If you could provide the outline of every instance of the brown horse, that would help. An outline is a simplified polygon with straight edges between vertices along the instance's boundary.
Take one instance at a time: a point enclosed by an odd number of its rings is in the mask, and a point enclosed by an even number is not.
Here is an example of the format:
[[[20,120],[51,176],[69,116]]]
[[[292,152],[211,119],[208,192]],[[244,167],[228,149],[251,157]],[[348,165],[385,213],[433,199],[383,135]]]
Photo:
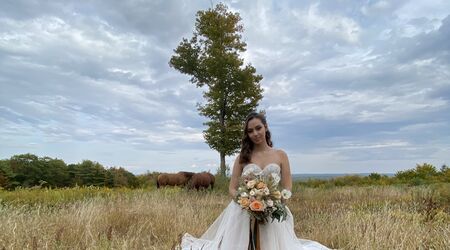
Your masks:
[[[197,173],[192,176],[191,178],[189,187],[192,188],[194,188],[198,190],[201,188],[208,188],[210,185],[212,190],[214,187],[215,178],[211,173],[207,172],[200,172],[202,173]]]
[[[191,178],[195,173],[191,172],[186,172],[182,171],[175,174],[165,173],[158,175],[157,180],[157,188],[163,187],[166,186],[184,186],[188,183]]]

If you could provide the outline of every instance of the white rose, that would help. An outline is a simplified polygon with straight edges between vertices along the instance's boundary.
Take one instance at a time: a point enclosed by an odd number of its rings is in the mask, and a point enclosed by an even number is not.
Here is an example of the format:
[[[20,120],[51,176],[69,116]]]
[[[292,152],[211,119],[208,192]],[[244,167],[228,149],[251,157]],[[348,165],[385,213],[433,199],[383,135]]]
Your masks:
[[[273,201],[269,199],[269,201],[268,199],[266,203],[268,207],[272,207],[273,205]]]
[[[248,194],[245,192],[244,192],[240,194],[241,197],[246,198],[248,197]]]
[[[256,184],[256,180],[251,180],[247,182],[247,188],[249,188],[249,189],[254,187]]]
[[[285,200],[290,198],[292,194],[291,191],[287,190],[288,189],[284,189],[281,191],[281,195],[284,200],[285,198]]]

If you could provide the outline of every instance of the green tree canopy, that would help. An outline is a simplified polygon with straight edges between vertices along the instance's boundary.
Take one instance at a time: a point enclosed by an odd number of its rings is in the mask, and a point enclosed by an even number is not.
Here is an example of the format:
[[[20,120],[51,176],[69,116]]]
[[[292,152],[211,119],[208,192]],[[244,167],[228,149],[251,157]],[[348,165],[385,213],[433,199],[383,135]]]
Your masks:
[[[246,51],[246,43],[242,41],[243,26],[239,14],[230,12],[224,4],[217,4],[215,8],[197,12],[195,27],[195,32],[190,40],[183,38],[168,64],[182,73],[192,76],[190,81],[200,88],[205,87],[203,93],[206,103],[197,105],[200,114],[208,118],[206,130],[203,131],[204,137],[208,145],[219,152],[221,161],[220,172],[224,176],[226,171],[225,156],[236,153],[240,146],[242,122],[249,113],[255,110],[262,97],[262,89],[259,83],[262,79],[261,75],[256,74],[256,69],[250,64],[244,65],[244,61],[239,54]]]
[[[11,190],[17,187],[49,187],[51,188],[77,186],[96,186],[119,187],[129,187],[134,188],[139,186],[139,179],[129,171],[121,167],[113,167],[106,170],[100,163],[89,160],[84,160],[80,163],[67,165],[63,160],[49,157],[41,157],[31,154],[21,154],[13,156],[9,159],[0,160],[0,189],[6,189]]]

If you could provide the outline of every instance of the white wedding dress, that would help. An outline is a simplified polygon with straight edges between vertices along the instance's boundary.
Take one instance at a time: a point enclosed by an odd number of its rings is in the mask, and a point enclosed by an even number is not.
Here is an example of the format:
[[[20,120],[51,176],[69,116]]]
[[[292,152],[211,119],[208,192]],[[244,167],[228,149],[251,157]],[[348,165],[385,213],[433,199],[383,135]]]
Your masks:
[[[182,237],[181,246],[181,250],[247,250],[249,245],[250,217],[247,212],[240,207],[236,202],[232,201],[200,238],[196,238],[187,233]],[[293,217],[289,209],[287,208],[288,215],[285,221],[281,222],[275,221],[259,225],[260,241],[261,250],[298,250],[303,249],[307,250],[330,249],[317,242],[304,239],[300,239],[295,235]],[[280,166],[272,162],[263,169],[255,164],[249,164],[244,167],[242,177],[251,173],[267,175],[275,173],[281,178],[280,171]]]

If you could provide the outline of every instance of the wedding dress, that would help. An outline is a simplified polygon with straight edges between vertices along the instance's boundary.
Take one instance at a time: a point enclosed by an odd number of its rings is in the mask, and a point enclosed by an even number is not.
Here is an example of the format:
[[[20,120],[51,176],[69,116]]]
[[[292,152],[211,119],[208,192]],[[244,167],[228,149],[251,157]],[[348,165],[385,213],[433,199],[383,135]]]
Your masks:
[[[187,233],[182,237],[181,248],[183,250],[247,250],[249,245],[250,217],[247,211],[243,210],[235,201],[231,201],[225,209],[207,230],[200,238],[196,238]],[[259,229],[261,250],[317,250],[330,249],[315,241],[297,238],[294,231],[294,225],[292,213],[287,207],[288,216],[285,221],[280,222],[276,221],[260,225]],[[249,164],[244,167],[242,177],[252,173],[267,175],[274,173],[281,178],[280,172],[281,170],[279,164],[271,163],[263,169],[255,164]]]

